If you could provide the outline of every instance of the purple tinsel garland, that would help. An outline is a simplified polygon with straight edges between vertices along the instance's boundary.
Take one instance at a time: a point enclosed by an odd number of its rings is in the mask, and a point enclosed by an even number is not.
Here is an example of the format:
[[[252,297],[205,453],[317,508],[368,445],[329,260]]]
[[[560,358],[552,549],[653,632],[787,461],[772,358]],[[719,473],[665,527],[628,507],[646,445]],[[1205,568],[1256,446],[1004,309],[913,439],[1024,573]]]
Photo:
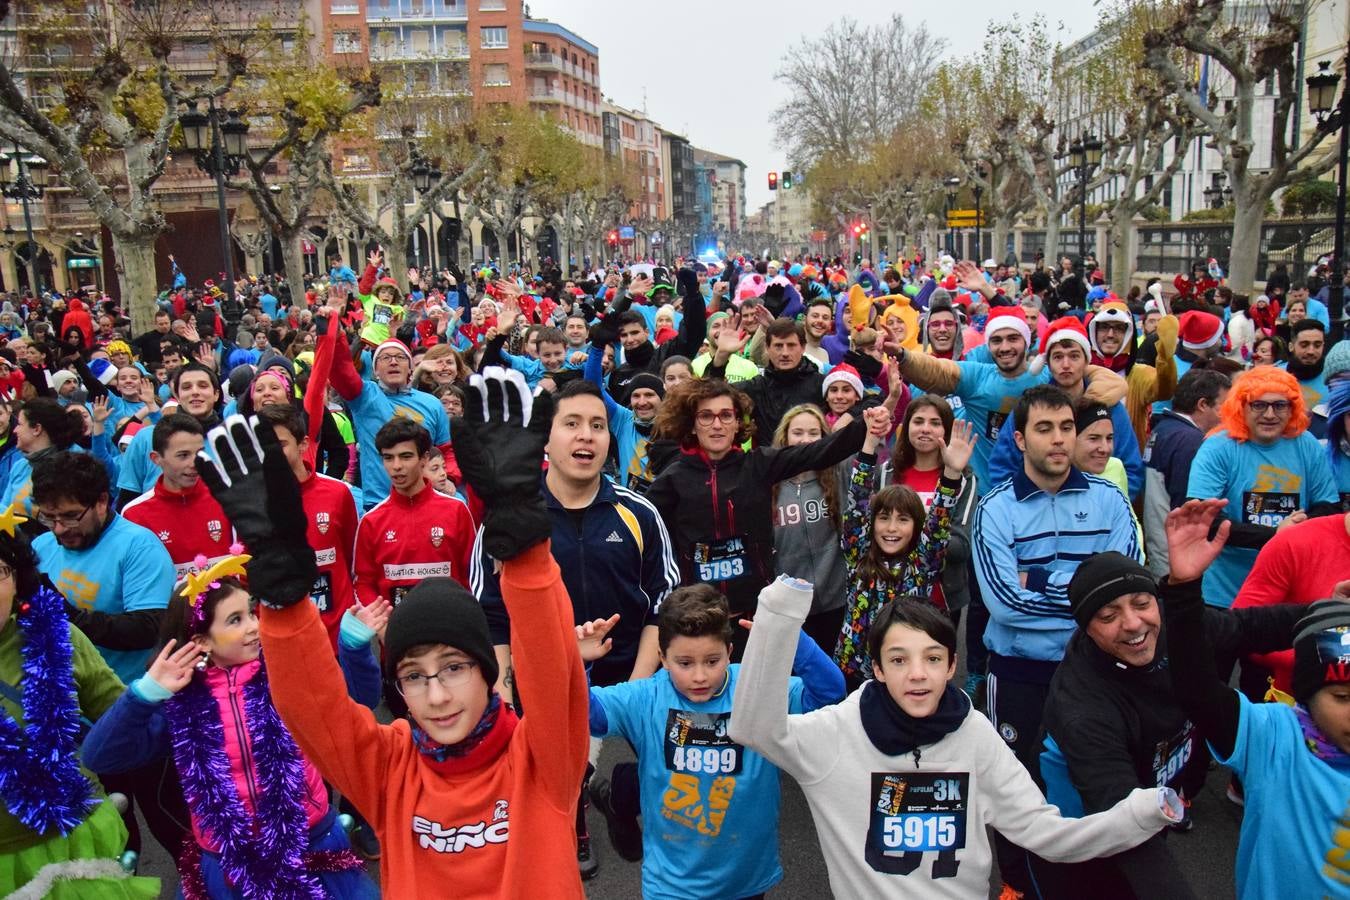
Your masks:
[[[206,833],[217,843],[221,868],[228,879],[247,898],[322,898],[327,895],[317,880],[305,870],[302,858],[308,844],[308,828],[303,802],[307,789],[299,750],[275,710],[268,691],[265,668],[261,668],[244,688],[244,714],[260,792],[252,817],[247,812],[237,791],[224,745],[223,726],[216,701],[200,676],[165,705],[176,762],[188,807]]]
[[[8,811],[36,833],[45,834],[53,830],[65,835],[85,820],[92,806],[92,785],[80,770],[76,755],[76,740],[80,725],[69,628],[61,595],[45,585],[19,607],[18,622],[22,635],[22,707],[25,724],[21,731],[13,718],[0,709],[0,794]]]

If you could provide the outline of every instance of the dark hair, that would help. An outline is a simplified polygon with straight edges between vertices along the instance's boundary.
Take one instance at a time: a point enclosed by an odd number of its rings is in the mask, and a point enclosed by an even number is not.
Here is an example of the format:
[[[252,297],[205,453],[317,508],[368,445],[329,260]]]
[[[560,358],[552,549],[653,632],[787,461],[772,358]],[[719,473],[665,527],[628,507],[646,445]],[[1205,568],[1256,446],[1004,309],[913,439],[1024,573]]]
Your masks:
[[[784,339],[795,336],[802,345],[806,344],[804,327],[794,319],[780,318],[774,320],[767,327],[765,333],[765,344],[774,339]]]
[[[1303,331],[1316,330],[1325,335],[1326,331],[1326,327],[1318,319],[1308,318],[1295,323],[1291,328],[1291,341],[1297,338]]]
[[[182,596],[186,580],[176,583],[164,614],[159,635],[161,646],[172,640],[177,642],[176,650],[192,641],[193,637],[206,633],[213,623],[216,608],[220,602],[236,591],[249,592],[240,580],[232,576],[221,578],[202,595],[203,613],[201,620],[196,622],[190,599]]]
[[[954,419],[954,414],[949,404],[943,397],[932,394],[922,394],[911,401],[905,410],[902,422],[897,434],[891,457],[892,472],[897,474],[906,470],[913,466],[915,462],[914,448],[909,441],[909,427],[914,414],[926,408],[934,409],[942,421],[945,440],[950,440]]]
[[[1040,294],[1049,290],[1051,284],[1049,275],[1044,271],[1039,269],[1032,272],[1029,279],[1029,283],[1033,293]]]
[[[182,378],[191,373],[204,373],[208,376],[217,396],[220,392],[220,382],[218,374],[212,369],[197,362],[193,362],[183,366],[174,374],[171,385],[174,396],[178,396],[179,388]]]
[[[1231,386],[1231,379],[1224,373],[1208,368],[1191,368],[1177,383],[1172,400],[1172,407],[1174,411],[1190,415],[1197,409],[1199,402],[1203,399],[1216,406],[1220,394]]]
[[[53,398],[39,397],[25,402],[19,406],[16,415],[22,413],[28,425],[40,427],[57,450],[65,450],[76,442],[83,434],[83,419],[73,409],[63,406]]]
[[[954,663],[957,656],[957,638],[955,626],[947,615],[927,601],[913,597],[901,597],[884,605],[877,613],[869,630],[867,638],[869,655],[876,666],[881,666],[886,635],[893,626],[900,625],[924,632],[948,650],[950,664]]]
[[[834,308],[834,300],[828,297],[818,296],[810,300],[806,305],[808,312],[812,307],[819,306],[825,306],[833,316]],[[785,336],[780,334],[780,337]]]
[[[398,444],[409,441],[414,442],[419,456],[425,456],[431,447],[431,436],[425,427],[404,416],[396,415],[382,426],[376,434],[374,441],[376,450],[382,453]]]
[[[173,435],[184,432],[204,437],[205,432],[198,420],[187,413],[178,412],[163,417],[154,427],[152,434],[152,449],[157,453],[163,455]]]
[[[692,375],[692,361],[687,357],[679,355],[673,355],[666,358],[661,365],[659,374],[663,379],[668,369],[676,365],[683,365],[690,370]]]
[[[637,324],[645,331],[649,330],[645,319],[639,314],[632,310],[627,310],[617,316],[616,325],[616,329],[621,329],[627,325]]]
[[[603,401],[603,396],[599,386],[586,379],[572,379],[563,385],[554,395],[554,417],[558,415],[558,410],[563,400],[581,396],[591,396]]]
[[[713,636],[725,643],[730,643],[734,637],[727,599],[715,589],[705,583],[676,588],[662,603],[658,618],[658,641],[661,652],[665,653],[674,637],[678,636],[691,637]]]
[[[307,415],[304,411],[291,404],[270,404],[258,411],[257,415],[260,420],[272,424],[274,429],[283,428],[287,430],[298,443],[306,438],[308,433]]]
[[[32,501],[39,506],[49,506],[63,499],[69,499],[82,506],[88,507],[109,496],[110,484],[108,473],[102,462],[89,453],[63,450],[43,457],[34,467],[32,477]]]
[[[882,513],[898,513],[911,519],[913,526],[911,537],[903,549],[895,556],[903,559],[908,557],[916,548],[927,518],[927,513],[923,501],[913,489],[905,485],[891,484],[875,494],[871,499],[869,513],[869,535],[874,534],[877,520]],[[857,564],[857,576],[863,584],[876,586],[888,583],[892,580],[886,564],[888,555],[879,550],[876,540],[868,540],[867,550]]]
[[[560,344],[566,347],[566,339],[562,331],[555,327],[539,327],[536,339],[537,344],[542,344],[546,343],[555,344]]]
[[[720,397],[731,397],[738,420],[738,426],[733,445],[739,446],[754,436],[753,403],[749,395],[723,380],[698,378],[679,384],[668,392],[657,414],[652,438],[673,440],[690,448],[697,445],[695,421],[700,403]]]
[[[1064,390],[1053,384],[1041,384],[1028,389],[1019,398],[1014,409],[1014,427],[1017,432],[1025,432],[1030,410],[1033,405],[1040,406],[1053,410],[1067,408],[1073,410],[1073,402]]]
[[[27,537],[22,530],[16,528],[13,535],[0,530],[0,561],[12,568],[15,587],[15,600],[30,598],[41,585],[43,577],[39,569],[38,560]]]
[[[882,277],[884,281],[901,281],[902,279],[898,271],[893,267],[888,267],[884,272]]]
[[[1272,343],[1272,361],[1277,362],[1284,361],[1287,357],[1287,348],[1283,339],[1276,335],[1262,335],[1257,337],[1253,344],[1253,356],[1262,343],[1268,341]]]

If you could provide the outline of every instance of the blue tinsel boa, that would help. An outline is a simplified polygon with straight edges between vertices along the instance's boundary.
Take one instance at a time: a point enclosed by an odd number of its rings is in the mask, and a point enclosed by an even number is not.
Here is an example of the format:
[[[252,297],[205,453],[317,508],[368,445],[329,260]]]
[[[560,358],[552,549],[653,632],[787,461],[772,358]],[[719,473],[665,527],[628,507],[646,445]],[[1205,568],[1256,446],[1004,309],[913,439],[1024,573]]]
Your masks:
[[[21,730],[15,720],[0,708],[0,794],[9,812],[38,834],[67,834],[86,819],[93,805],[93,786],[80,770],[75,750],[80,724],[70,637],[63,596],[45,584],[30,598],[19,603],[17,619],[22,636],[22,708],[25,725]]]

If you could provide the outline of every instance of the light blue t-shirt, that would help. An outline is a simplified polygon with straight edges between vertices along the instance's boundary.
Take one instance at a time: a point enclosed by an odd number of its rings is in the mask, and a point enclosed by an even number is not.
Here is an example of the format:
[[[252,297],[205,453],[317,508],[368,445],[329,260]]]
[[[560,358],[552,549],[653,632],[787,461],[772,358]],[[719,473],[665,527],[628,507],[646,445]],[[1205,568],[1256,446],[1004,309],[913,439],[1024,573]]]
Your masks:
[[[783,878],[778,851],[778,825],[780,798],[778,769],[757,753],[731,741],[727,733],[739,664],[728,666],[728,680],[722,692],[705,703],[692,703],[677,692],[664,668],[649,678],[591,690],[591,703],[602,703],[608,730],[591,729],[594,736],[621,735],[631,743],[638,755],[644,851],[642,878],[644,898],[743,897],[765,892]],[[804,684],[799,677],[790,678],[789,713],[803,712]]]
[[[1242,779],[1245,801],[1236,860],[1237,896],[1243,900],[1266,900],[1270,898],[1350,897],[1350,858],[1345,851],[1350,838],[1350,769],[1319,759],[1308,748],[1294,708],[1280,703],[1254,704],[1239,693],[1240,717],[1233,754],[1226,760],[1214,751],[1216,761],[1232,769]]]
[[[431,394],[418,390],[387,392],[374,381],[362,381],[362,392],[349,402],[353,428],[362,451],[359,458],[363,497],[362,509],[367,510],[388,497],[391,487],[380,456],[373,445],[378,430],[396,415],[409,418],[426,428],[435,447],[450,443],[449,420],[439,399]]]
[[[1036,373],[1026,372],[1011,379],[1004,376],[995,364],[976,363],[963,361],[958,363],[961,370],[960,378],[953,393],[961,398],[961,407],[955,410],[957,418],[970,422],[980,436],[970,460],[979,484],[989,485],[989,462],[1004,421],[1010,417],[1017,400],[1028,388],[1049,382],[1050,376],[1048,369]]]
[[[1307,431],[1294,438],[1282,438],[1269,445],[1234,440],[1224,430],[1205,438],[1193,462],[1186,496],[1201,499],[1227,499],[1224,516],[1235,523],[1276,527],[1296,510],[1307,510],[1316,503],[1339,504],[1339,498],[1324,448]],[[1203,576],[1204,601],[1213,606],[1229,607],[1255,563],[1258,551],[1228,544]]]
[[[115,514],[93,547],[81,550],[70,550],[61,546],[49,531],[32,542],[41,569],[71,604],[83,609],[114,615],[141,610],[166,608],[175,582],[175,570],[168,552],[154,533]],[[144,673],[153,651],[149,648],[142,650],[113,650],[96,645],[104,659],[124,683],[130,683]]]

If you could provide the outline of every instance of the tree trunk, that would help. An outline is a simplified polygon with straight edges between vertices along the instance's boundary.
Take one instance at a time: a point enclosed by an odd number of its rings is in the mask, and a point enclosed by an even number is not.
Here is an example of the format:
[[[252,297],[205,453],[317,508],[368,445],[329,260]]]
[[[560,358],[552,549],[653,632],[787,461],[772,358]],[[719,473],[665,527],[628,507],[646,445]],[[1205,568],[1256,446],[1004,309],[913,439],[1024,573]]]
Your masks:
[[[390,236],[394,239],[384,246],[384,265],[391,277],[400,282],[400,289],[407,289],[407,285],[403,283],[406,279],[408,265],[406,249],[408,234]]]
[[[1109,264],[1111,289],[1122,298],[1126,297],[1135,262],[1130,253],[1130,234],[1134,216],[1137,211],[1132,204],[1116,205],[1109,233]]]
[[[1262,225],[1264,220],[1267,197],[1253,190],[1247,184],[1234,188],[1236,206],[1229,262],[1228,284],[1235,292],[1251,293],[1255,284]]]
[[[117,275],[124,307],[128,310],[132,321],[132,334],[140,334],[153,329],[154,315],[158,308],[156,301],[158,290],[155,265],[155,247],[156,235],[140,236],[133,238],[120,237],[113,233],[114,250],[117,260]]]
[[[1001,264],[1007,254],[1007,238],[1012,226],[1011,217],[1001,216],[993,220],[991,248],[991,256],[997,263]],[[976,247],[977,256],[983,252],[982,248]],[[982,263],[983,259],[977,259],[977,263]]]
[[[279,242],[282,248],[282,258],[286,279],[291,291],[293,301],[299,302],[304,292],[305,258],[303,253],[299,230],[293,233],[283,234]]]
[[[1047,268],[1053,269],[1057,267],[1059,255],[1058,248],[1059,235],[1061,230],[1061,221],[1059,215],[1047,214],[1043,248],[1044,257]]]

